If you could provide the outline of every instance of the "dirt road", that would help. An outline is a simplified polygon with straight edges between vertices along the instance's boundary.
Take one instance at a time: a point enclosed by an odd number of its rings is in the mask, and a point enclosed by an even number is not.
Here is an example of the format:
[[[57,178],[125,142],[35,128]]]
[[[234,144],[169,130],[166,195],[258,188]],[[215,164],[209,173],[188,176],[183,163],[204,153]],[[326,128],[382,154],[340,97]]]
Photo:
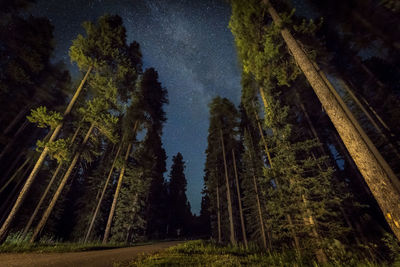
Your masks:
[[[16,266],[21,267],[40,267],[44,266],[65,267],[106,267],[113,266],[113,263],[118,262],[128,262],[137,255],[154,253],[183,242],[181,241],[174,241],[172,242],[163,242],[149,245],[145,245],[126,248],[103,250],[84,252],[58,253],[24,253],[20,254],[14,253],[8,253],[0,254],[0,267],[12,267]]]

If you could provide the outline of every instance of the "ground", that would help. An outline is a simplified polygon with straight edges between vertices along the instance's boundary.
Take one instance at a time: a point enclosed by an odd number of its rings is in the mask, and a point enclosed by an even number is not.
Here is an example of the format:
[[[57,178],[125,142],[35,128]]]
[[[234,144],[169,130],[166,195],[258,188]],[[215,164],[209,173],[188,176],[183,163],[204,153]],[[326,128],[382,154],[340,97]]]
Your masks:
[[[103,267],[113,266],[114,263],[119,262],[123,263],[131,261],[134,258],[139,255],[156,253],[169,247],[182,243],[178,241],[174,241],[172,242],[162,242],[154,244],[131,247],[96,251],[82,252],[58,253],[6,253],[0,254],[0,267],[23,267],[27,266],[38,267],[46,266],[69,267],[94,266],[99,267]]]

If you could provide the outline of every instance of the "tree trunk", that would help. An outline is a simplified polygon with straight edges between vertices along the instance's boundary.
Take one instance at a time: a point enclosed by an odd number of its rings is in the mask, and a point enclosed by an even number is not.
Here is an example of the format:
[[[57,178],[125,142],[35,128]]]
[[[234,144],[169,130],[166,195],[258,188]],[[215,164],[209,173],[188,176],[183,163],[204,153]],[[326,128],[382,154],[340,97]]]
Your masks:
[[[23,163],[14,173],[6,183],[2,186],[0,190],[0,194],[4,191],[11,182],[15,179],[17,175],[28,163],[31,159],[31,157],[30,157],[26,159]]]
[[[311,129],[312,135],[318,142],[318,146],[322,154],[322,155],[326,154],[317,132],[305,107],[301,100],[299,95],[297,91],[295,93],[297,100],[298,103],[305,116],[307,123],[310,129]]]
[[[395,135],[391,130],[389,127],[383,120],[380,116],[375,110],[362,95],[361,98],[361,99],[372,113],[374,114],[377,119],[382,125],[389,133],[391,137],[395,137]]]
[[[266,249],[270,252],[271,247],[270,249],[267,245],[266,235],[265,234],[264,223],[261,206],[258,190],[258,188],[255,174],[255,170],[254,165],[252,169],[253,171],[253,181],[256,198],[258,214],[259,218],[260,226],[260,230],[264,247]],[[251,144],[251,149],[255,149],[253,142],[252,137],[250,134],[249,128],[248,130],[248,134]],[[251,151],[249,151],[250,158],[251,162],[254,162],[251,153]]]
[[[88,229],[84,240],[84,243],[86,243],[90,235],[96,218],[99,211],[107,188],[113,172],[115,164],[119,155],[121,148],[122,145],[119,145],[119,146],[112,164],[107,178],[105,183],[99,200],[98,201],[96,208],[93,215]]]
[[[244,220],[242,206],[240,192],[238,175],[237,171],[236,162],[235,156],[234,149],[232,149],[232,154],[234,169],[236,185],[237,193],[239,208],[241,222],[242,236],[244,243],[246,248],[248,248],[248,244],[246,234],[246,232]]]
[[[47,186],[38,203],[36,206],[34,211],[24,229],[22,236],[25,237],[33,222],[40,208],[53,184],[58,174],[62,168],[63,162],[60,162],[57,167],[54,173],[53,173],[52,177]]]
[[[226,192],[228,204],[228,210],[230,226],[230,239],[231,243],[235,245],[236,244],[234,228],[233,219],[232,205],[231,198],[229,180],[227,166],[225,150],[222,129],[220,129],[220,137],[223,155],[224,163],[225,176],[226,184]]]
[[[0,209],[0,214],[5,214],[1,217],[0,224],[3,220],[4,221],[6,214],[7,209],[8,211],[9,204],[12,204],[11,200],[14,201],[18,197],[15,194],[24,180],[24,178],[27,173],[32,166],[33,164],[31,163],[22,174],[19,178],[20,178],[19,180],[7,198],[4,202]],[[3,212],[4,210],[4,213]]]
[[[11,139],[3,149],[0,155],[0,162],[6,154],[14,144],[16,140],[18,140],[19,137],[21,133],[25,130],[28,125],[28,121],[26,120],[19,128],[15,134],[14,133],[13,139]]]
[[[8,178],[8,177],[20,160],[24,154],[27,154],[23,152],[25,151],[20,151],[13,161],[8,167],[7,165],[7,170],[3,176],[2,174],[0,181],[2,181],[4,179]]]
[[[217,187],[216,185],[217,189],[216,191],[217,193],[217,215],[218,231],[218,243],[221,243],[222,242],[221,229],[221,225],[220,208],[219,191],[218,180],[217,182]]]
[[[259,131],[264,147],[265,152],[267,156],[270,167],[272,168],[272,162],[268,147],[267,143],[265,139],[264,135],[258,115],[256,111],[254,109],[255,116],[256,118]],[[266,108],[267,106],[267,102],[265,100],[264,104]]]
[[[127,148],[124,160],[124,164],[121,169],[116,190],[114,194],[114,196],[113,200],[106,227],[104,237],[102,243],[105,244],[108,242],[109,234],[110,236],[111,225],[114,214],[116,207],[117,201],[122,184],[122,182],[124,175],[127,160],[128,160],[132,144],[130,143]]]
[[[258,127],[260,134],[269,163],[271,170],[273,166],[272,162],[267,143],[265,139],[264,135],[258,115],[256,111],[254,111],[255,113],[256,118]],[[293,229],[292,229],[291,233],[294,240],[294,242],[295,248],[299,256],[301,255],[300,250],[300,244],[298,236],[295,233]],[[290,214],[287,214],[286,217],[290,227],[293,227],[292,219]],[[263,100],[264,104],[265,109],[268,105],[263,92],[261,88],[260,90],[260,94],[262,91],[262,97],[265,101],[264,102]],[[276,179],[275,181],[276,187],[279,187],[278,181]]]
[[[48,147],[46,146],[41,153],[37,161],[25,183],[19,194],[19,195],[12,209],[7,218],[0,229],[0,243],[2,243],[6,236],[11,225],[12,221],[13,221],[29,190],[33,183],[35,178],[41,167],[49,151]],[[72,108],[76,101],[92,69],[92,66],[90,66],[87,71],[84,77],[71,100],[68,105],[64,113],[64,117],[71,112]],[[63,125],[62,121],[55,129],[51,136],[49,140],[50,142],[54,141],[60,132]]]
[[[379,135],[389,146],[394,153],[395,153],[397,158],[400,159],[400,155],[397,149],[392,143],[383,131],[376,122],[371,115],[366,109],[362,103],[360,102],[355,94],[343,79],[338,79],[340,83],[345,90],[350,96],[357,105],[362,111],[370,122],[372,124]],[[383,122],[384,127],[387,126],[382,120],[381,124]],[[389,133],[391,132],[389,128]]]
[[[389,225],[396,236],[400,241],[400,198],[399,193],[396,187],[393,183],[393,176],[382,161],[378,158],[375,152],[353,121],[350,114],[346,112],[344,108],[334,94],[325,83],[307,56],[287,29],[283,27],[281,34],[293,56],[295,60],[306,77],[338,132],[345,145],[371,190],[381,209]],[[268,11],[276,24],[281,25],[281,19],[274,9],[270,4],[268,0],[262,0],[268,7]]]
[[[299,238],[297,236],[293,228],[293,224],[292,217],[288,214],[286,214],[286,218],[290,226],[290,230],[293,237],[294,243],[295,249],[296,247],[296,252],[298,253],[299,257],[301,257],[300,246]]]
[[[384,170],[391,181],[397,192],[400,198],[400,182],[391,168],[382,156],[378,150],[368,136],[361,127],[356,119],[342,99],[333,86],[327,78],[323,71],[319,69],[318,65],[315,63],[313,63],[315,69],[318,73],[338,102],[339,104],[347,115],[349,119],[356,129],[367,146],[371,153],[372,153],[376,160]]]
[[[321,247],[321,242],[320,237],[317,231],[317,228],[310,209],[308,208],[307,199],[306,199],[304,194],[302,194],[302,200],[304,204],[306,212],[306,214],[303,218],[305,223],[305,225],[310,225],[311,227],[311,236],[316,240],[317,244],[317,248],[315,249],[315,253],[317,260],[320,264],[325,265],[328,261],[328,259],[324,251]]]
[[[83,140],[78,151],[75,153],[74,158],[73,158],[69,167],[63,177],[49,205],[43,215],[39,223],[35,229],[32,237],[30,241],[32,243],[36,241],[40,232],[46,223],[58,199],[61,194],[64,187],[74,168],[78,161],[83,149],[87,143],[95,125],[92,123]]]
[[[9,124],[4,130],[3,133],[5,135],[7,135],[15,126],[24,116],[30,108],[33,105],[29,105],[24,108],[22,108],[19,112]]]
[[[26,236],[41,206],[47,196],[48,192],[50,191],[51,187],[55,180],[63,165],[63,164],[62,160],[58,165],[51,178],[37,205],[36,206],[34,211],[25,227],[23,232],[22,235],[24,237]],[[80,125],[75,131],[70,143],[71,147],[74,142],[81,127]]]

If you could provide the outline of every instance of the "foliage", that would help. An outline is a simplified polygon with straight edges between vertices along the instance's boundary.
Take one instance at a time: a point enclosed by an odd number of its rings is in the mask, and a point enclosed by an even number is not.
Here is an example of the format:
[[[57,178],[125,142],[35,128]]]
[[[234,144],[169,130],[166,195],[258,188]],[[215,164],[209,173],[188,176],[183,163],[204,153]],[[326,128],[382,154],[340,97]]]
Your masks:
[[[54,129],[59,125],[63,118],[61,114],[55,111],[47,111],[47,109],[45,106],[41,106],[36,109],[31,110],[31,115],[26,117],[30,122],[35,123],[39,126],[37,127],[44,128],[49,127],[53,130]]]
[[[221,246],[211,242],[197,240],[183,243],[168,249],[164,252],[149,256],[142,256],[128,264],[119,263],[115,263],[114,266],[316,266],[316,263],[309,259],[300,262],[296,260],[295,252],[291,251],[287,251],[283,253],[276,253],[266,254],[254,249],[246,249],[242,247],[232,246]],[[377,264],[369,261],[361,260],[355,260],[349,265],[345,263],[334,263],[323,266],[329,266],[386,266],[386,264]]]
[[[64,161],[68,161],[70,157],[69,145],[69,141],[64,139],[58,139],[58,140],[50,142],[46,142],[44,141],[38,140],[36,145],[37,145],[36,151],[40,152],[46,147],[48,148],[50,156],[55,159],[56,159],[58,163],[60,163]]]
[[[110,243],[106,244],[98,243],[71,243],[61,242],[53,239],[55,237],[45,237],[41,238],[40,242],[36,243],[29,243],[30,235],[25,236],[18,232],[9,235],[5,242],[0,245],[0,253],[24,253],[28,252],[43,253],[55,253],[78,252],[97,250],[112,249],[118,248],[127,247],[128,245],[124,243]]]

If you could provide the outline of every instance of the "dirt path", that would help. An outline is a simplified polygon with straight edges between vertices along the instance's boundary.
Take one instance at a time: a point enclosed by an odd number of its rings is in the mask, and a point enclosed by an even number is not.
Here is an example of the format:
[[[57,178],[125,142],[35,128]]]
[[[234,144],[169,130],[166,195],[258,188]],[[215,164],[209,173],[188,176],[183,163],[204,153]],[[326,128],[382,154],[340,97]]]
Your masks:
[[[68,267],[84,267],[88,266],[99,267],[113,266],[113,263],[118,262],[128,262],[137,255],[154,253],[175,245],[183,241],[175,241],[171,242],[164,242],[148,245],[138,246],[126,248],[103,250],[84,252],[56,253],[25,253],[21,254],[11,253],[0,254],[0,267],[12,267],[16,266],[21,267],[40,267],[45,266]]]

